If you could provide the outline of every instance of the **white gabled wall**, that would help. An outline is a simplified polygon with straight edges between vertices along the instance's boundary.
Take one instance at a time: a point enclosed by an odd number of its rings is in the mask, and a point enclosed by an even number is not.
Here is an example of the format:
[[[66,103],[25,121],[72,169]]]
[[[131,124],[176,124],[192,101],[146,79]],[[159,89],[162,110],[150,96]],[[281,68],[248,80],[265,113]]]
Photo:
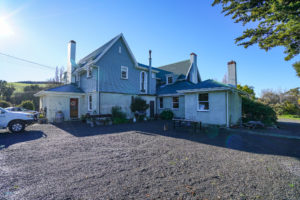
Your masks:
[[[224,92],[212,92],[210,93],[209,94],[209,111],[198,111],[198,93],[195,93],[185,94],[185,118],[191,120],[200,121],[205,124],[209,124],[226,125],[226,93]]]

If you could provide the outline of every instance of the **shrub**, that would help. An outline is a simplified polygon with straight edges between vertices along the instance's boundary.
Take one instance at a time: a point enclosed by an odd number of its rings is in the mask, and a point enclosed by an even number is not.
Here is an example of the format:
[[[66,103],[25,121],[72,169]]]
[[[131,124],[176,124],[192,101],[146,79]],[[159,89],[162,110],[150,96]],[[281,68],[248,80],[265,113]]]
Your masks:
[[[166,120],[171,120],[172,119],[174,115],[172,111],[170,110],[165,110],[161,113],[160,114],[160,118]]]
[[[34,110],[35,109],[33,101],[27,100],[26,101],[22,101],[20,105],[17,107],[21,107],[29,110]]]
[[[11,103],[3,100],[0,100],[0,107],[5,108],[13,106],[11,104]]]
[[[112,117],[114,121],[114,119],[118,119],[122,120],[126,119],[126,113],[123,112],[121,107],[119,106],[115,106],[113,107],[112,107],[111,111],[112,113]]]
[[[251,120],[256,121],[261,121],[266,124],[270,124],[275,123],[277,119],[275,111],[269,106],[247,98],[246,97],[242,97],[242,107],[243,117],[244,122],[251,121]]]
[[[140,97],[132,97],[132,100],[130,108],[133,113],[138,112],[136,111],[141,112],[145,112],[149,107],[149,106],[146,102],[145,100]]]

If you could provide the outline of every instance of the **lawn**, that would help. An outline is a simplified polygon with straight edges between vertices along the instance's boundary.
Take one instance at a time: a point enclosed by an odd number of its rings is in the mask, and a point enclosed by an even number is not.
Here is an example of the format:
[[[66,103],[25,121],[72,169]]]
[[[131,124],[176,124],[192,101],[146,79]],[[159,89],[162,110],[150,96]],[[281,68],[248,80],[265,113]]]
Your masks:
[[[8,83],[14,86],[15,88],[15,89],[14,93],[21,92],[23,92],[25,87],[31,85],[39,85],[41,87],[45,87],[48,85],[46,84],[32,84],[22,83],[10,82],[12,83]]]
[[[278,118],[281,119],[288,119],[299,120],[300,122],[300,116],[298,115],[279,115]]]
[[[217,131],[211,132],[193,133],[184,129],[173,130],[172,125],[164,121],[155,121],[142,123],[102,126],[91,128],[85,124],[73,122],[55,125],[49,124],[32,126],[27,128],[27,132],[23,134],[10,134],[6,132],[0,132],[0,199],[94,199],[265,199],[280,199],[299,200],[300,190],[300,142],[296,140],[241,134],[229,134]],[[164,124],[168,124],[168,130],[164,131]]]

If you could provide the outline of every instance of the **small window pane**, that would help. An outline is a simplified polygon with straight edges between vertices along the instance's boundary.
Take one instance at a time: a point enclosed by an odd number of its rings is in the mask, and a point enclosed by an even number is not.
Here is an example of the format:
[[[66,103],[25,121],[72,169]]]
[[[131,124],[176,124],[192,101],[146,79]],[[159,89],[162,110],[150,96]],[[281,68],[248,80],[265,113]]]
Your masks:
[[[173,108],[179,108],[179,97],[173,97]]]
[[[209,110],[209,103],[207,102],[199,102],[199,110]]]
[[[208,101],[208,93],[204,93],[206,94],[199,94],[199,101]]]
[[[163,99],[164,98],[160,97],[160,108],[163,108]]]
[[[172,77],[170,75],[167,80],[168,84],[171,84],[173,81]]]

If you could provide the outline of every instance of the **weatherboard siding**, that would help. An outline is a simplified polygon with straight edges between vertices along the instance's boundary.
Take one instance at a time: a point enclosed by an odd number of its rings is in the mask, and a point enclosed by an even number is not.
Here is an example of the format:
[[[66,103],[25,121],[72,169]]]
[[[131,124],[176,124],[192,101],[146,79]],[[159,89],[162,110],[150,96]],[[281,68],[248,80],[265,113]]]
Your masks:
[[[134,63],[130,55],[125,46],[124,42],[120,38],[96,64],[99,68],[99,88],[100,92],[120,93],[135,94],[142,94],[140,91],[140,73],[142,70],[136,68]],[[121,79],[121,66],[128,67],[128,79]],[[156,80],[152,78],[151,91],[155,94],[155,87]],[[119,47],[121,47],[121,53],[119,53]]]
[[[91,77],[87,77],[87,73],[86,71],[80,75],[80,87],[85,93],[92,92],[98,91],[97,90],[97,77],[98,73],[97,72],[97,68],[93,68],[92,71],[92,75]]]

